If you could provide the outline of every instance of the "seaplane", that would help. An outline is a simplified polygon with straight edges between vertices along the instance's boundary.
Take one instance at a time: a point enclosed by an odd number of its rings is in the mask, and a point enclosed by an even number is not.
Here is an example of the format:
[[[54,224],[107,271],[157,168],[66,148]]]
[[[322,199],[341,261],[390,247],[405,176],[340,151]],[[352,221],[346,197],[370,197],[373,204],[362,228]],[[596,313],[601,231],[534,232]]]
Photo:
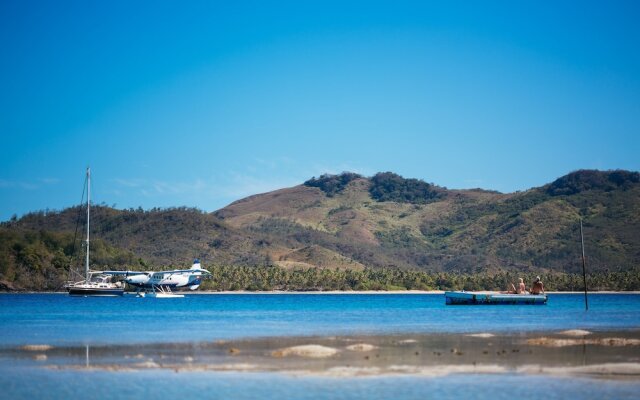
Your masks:
[[[190,269],[183,269],[164,271],[102,271],[103,275],[122,276],[124,282],[136,288],[136,295],[140,297],[171,298],[184,297],[184,295],[172,292],[172,289],[187,288],[192,291],[198,289],[204,277],[211,276],[210,272],[202,268],[199,260],[195,259]]]

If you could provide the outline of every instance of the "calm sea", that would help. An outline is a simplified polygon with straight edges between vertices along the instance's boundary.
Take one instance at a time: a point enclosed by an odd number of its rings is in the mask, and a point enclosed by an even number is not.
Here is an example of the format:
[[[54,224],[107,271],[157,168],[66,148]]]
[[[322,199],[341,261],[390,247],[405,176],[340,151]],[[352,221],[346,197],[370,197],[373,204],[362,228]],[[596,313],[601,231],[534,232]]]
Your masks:
[[[575,294],[551,294],[547,306],[445,306],[443,294],[274,294],[187,295],[181,299],[156,299],[127,296],[119,298],[87,297],[71,297],[65,294],[0,294],[0,345],[43,343],[52,345],[69,344],[107,344],[149,342],[173,342],[279,336],[381,334],[447,332],[513,332],[574,329],[611,330],[640,328],[640,294],[594,294],[589,296],[590,311],[584,312],[584,296]]]
[[[127,296],[120,298],[76,298],[61,294],[2,294],[0,298],[0,346],[5,348],[24,344],[81,345],[192,341],[281,336],[387,334],[446,332],[525,332],[573,329],[604,330],[640,330],[640,294],[594,294],[589,297],[590,310],[585,313],[583,295],[551,294],[547,306],[444,306],[444,295],[394,294],[367,294],[188,295],[182,299],[156,299]],[[564,399],[637,398],[640,388],[639,381],[617,381],[510,374],[492,375],[453,375],[435,378],[405,376],[356,378],[293,377],[272,373],[174,373],[166,370],[129,372],[55,370],[0,359],[0,399],[32,399],[36,398],[69,399],[81,393],[83,399],[180,397],[191,398],[285,399],[396,398],[457,398],[496,399],[529,398]]]

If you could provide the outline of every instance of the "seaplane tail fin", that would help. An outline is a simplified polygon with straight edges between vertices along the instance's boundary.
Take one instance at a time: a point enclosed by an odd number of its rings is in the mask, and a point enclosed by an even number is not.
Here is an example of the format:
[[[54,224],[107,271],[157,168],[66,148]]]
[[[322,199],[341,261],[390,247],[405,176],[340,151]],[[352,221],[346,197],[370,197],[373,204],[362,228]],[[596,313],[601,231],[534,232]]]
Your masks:
[[[200,260],[196,258],[193,263],[193,264],[190,269],[193,270],[198,270],[202,269],[200,262]]]

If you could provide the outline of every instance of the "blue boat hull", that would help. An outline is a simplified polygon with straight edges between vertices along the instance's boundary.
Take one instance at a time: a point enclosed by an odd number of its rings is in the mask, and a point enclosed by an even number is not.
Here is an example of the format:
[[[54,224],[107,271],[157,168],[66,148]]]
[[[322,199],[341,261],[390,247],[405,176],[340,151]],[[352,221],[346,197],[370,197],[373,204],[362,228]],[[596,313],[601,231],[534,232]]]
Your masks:
[[[545,305],[547,302],[547,295],[530,295],[508,294],[493,292],[475,292],[456,291],[452,292],[445,292],[446,305]]]

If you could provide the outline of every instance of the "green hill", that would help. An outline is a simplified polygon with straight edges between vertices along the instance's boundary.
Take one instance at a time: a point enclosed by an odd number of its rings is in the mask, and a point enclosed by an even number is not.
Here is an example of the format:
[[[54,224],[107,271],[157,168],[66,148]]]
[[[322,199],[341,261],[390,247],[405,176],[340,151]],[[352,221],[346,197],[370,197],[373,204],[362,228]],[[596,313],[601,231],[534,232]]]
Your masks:
[[[373,267],[392,266],[440,271],[512,270],[543,269],[572,272],[580,269],[579,218],[583,217],[586,234],[585,238],[590,267],[596,270],[626,270],[640,265],[640,186],[638,173],[623,171],[577,171],[544,186],[523,192],[509,194],[480,190],[450,190],[413,179],[406,179],[391,173],[380,173],[369,179],[352,174],[314,178],[299,186],[251,197],[232,204],[215,213],[225,222],[236,228],[262,234],[293,249],[310,245],[321,246],[364,265]]]
[[[92,207],[92,264],[94,268],[152,268],[188,265],[193,257],[200,257],[206,266],[237,266],[250,267],[275,265],[288,270],[316,268],[358,271],[383,268],[476,274],[516,273],[541,271],[576,272],[581,268],[580,256],[579,217],[583,218],[589,271],[630,271],[640,266],[640,176],[637,172],[582,170],[566,175],[545,186],[511,194],[482,190],[451,190],[415,179],[407,179],[388,171],[369,178],[350,173],[313,178],[301,185],[245,198],[213,213],[186,208],[142,210],[117,210],[102,206]],[[70,266],[79,264],[79,234],[75,236],[79,207],[52,213],[36,212],[0,225],[0,284],[39,289],[60,287]]]

